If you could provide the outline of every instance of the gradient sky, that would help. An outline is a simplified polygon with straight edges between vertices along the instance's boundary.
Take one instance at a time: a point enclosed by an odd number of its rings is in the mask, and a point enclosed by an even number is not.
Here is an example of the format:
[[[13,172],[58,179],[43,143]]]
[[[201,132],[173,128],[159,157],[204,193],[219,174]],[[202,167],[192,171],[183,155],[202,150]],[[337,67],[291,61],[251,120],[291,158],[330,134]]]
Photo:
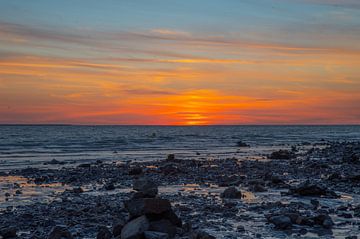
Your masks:
[[[98,124],[166,124],[187,125],[210,124],[360,124],[360,0],[354,0],[138,0],[0,0],[0,123],[41,123]]]

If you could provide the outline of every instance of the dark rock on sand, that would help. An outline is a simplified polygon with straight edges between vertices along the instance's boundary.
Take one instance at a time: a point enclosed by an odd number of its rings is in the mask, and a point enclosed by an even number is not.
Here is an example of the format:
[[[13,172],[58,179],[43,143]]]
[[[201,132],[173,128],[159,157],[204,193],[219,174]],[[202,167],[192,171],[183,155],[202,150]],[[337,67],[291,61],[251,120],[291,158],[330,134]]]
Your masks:
[[[130,174],[128,175],[138,175],[142,173],[143,171],[141,167],[139,166],[135,166],[130,168],[128,173]]]
[[[319,184],[313,183],[309,181],[306,181],[295,187],[290,188],[289,190],[289,194],[297,195],[302,196],[314,196],[319,197],[323,196],[332,197],[336,198],[339,197],[335,192],[328,189],[324,186]]]
[[[232,186],[233,187],[230,187],[226,189],[225,189],[223,193],[221,193],[221,197],[224,198],[237,199],[241,199],[242,195],[241,193],[236,187]]]
[[[268,221],[273,224],[274,224],[276,229],[278,229],[283,230],[288,229],[292,227],[292,222],[290,217],[288,216],[282,215],[278,215],[276,216],[272,216],[268,218]]]
[[[55,226],[50,233],[47,238],[48,239],[73,239],[73,237],[69,231],[68,232],[67,228],[60,226]]]
[[[15,227],[1,228],[0,226],[0,235],[3,239],[14,238],[17,236],[17,229]]]
[[[149,179],[145,178],[142,178],[135,180],[133,184],[133,189],[137,191],[141,194],[142,197],[148,197],[152,198],[156,196],[158,192],[158,188],[157,184],[153,181]]]
[[[170,161],[174,161],[175,159],[175,155],[173,154],[169,154],[168,156],[167,154],[167,159],[165,160]]]
[[[121,239],[139,239],[143,238],[144,234],[144,232],[148,230],[150,225],[148,219],[145,217],[147,216],[141,216],[127,223],[122,230],[121,235]]]
[[[96,238],[99,239],[110,239],[112,238],[112,234],[107,227],[103,226],[104,227],[100,227],[99,231]]]
[[[270,159],[291,159],[295,157],[294,153],[288,150],[281,150],[273,152],[267,157]]]

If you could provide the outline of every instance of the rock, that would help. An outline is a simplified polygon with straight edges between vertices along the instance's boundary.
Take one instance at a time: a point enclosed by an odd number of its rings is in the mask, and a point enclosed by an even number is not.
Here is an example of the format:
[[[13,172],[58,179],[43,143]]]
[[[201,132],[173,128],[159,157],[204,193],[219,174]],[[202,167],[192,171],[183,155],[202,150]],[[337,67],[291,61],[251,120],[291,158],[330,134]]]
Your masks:
[[[84,164],[79,164],[78,167],[81,168],[90,168],[91,166],[91,164],[89,163],[82,163]]]
[[[150,231],[145,231],[144,233],[145,239],[167,239],[169,238],[169,234],[160,232]]]
[[[15,194],[20,195],[18,194],[22,194],[22,191],[20,190],[16,190]]]
[[[146,216],[141,216],[127,223],[122,230],[121,235],[121,239],[139,239],[143,238],[144,234],[144,232],[148,230],[149,228],[149,222]]]
[[[238,141],[237,144],[238,147],[250,147],[250,145],[242,141]]]
[[[315,224],[320,225],[327,229],[331,229],[334,224],[330,216],[326,214],[322,214],[315,216],[313,219]]]
[[[175,159],[175,155],[173,154],[168,154],[167,157],[167,159],[165,160],[170,161],[174,161]]]
[[[104,189],[110,191],[110,190],[114,190],[115,189],[115,185],[111,182],[109,182],[104,185]]]
[[[170,238],[174,237],[176,233],[176,226],[172,224],[169,220],[163,219],[162,220],[154,221],[150,222],[150,225],[149,230],[153,231],[160,232],[168,234]]]
[[[47,238],[48,239],[73,239],[72,235],[71,234],[65,227],[59,226],[55,226],[50,233]]]
[[[291,218],[287,216],[282,215],[278,215],[276,216],[272,216],[268,218],[268,221],[276,226],[274,227],[281,230],[283,230],[288,229],[292,227],[292,225]]]
[[[128,173],[130,174],[128,175],[138,175],[142,173],[143,171],[141,167],[139,166],[135,166],[130,168]]]
[[[331,191],[324,187],[325,186],[314,184],[316,183],[312,183],[309,181],[307,181],[295,187],[290,188],[289,190],[289,194],[293,194],[303,196],[316,196],[318,197],[325,196],[337,198],[340,197],[333,191]]]
[[[119,219],[119,220],[115,222],[117,223],[114,223],[112,230],[112,235],[113,233],[114,237],[116,237],[122,234],[121,233],[121,232],[126,223],[123,219]]]
[[[14,227],[10,227],[4,228],[0,227],[0,236],[4,239],[13,238],[17,237],[17,229]]]
[[[255,184],[250,186],[250,190],[253,192],[264,192],[268,190],[262,185],[260,184]]]
[[[50,160],[52,161],[46,162],[45,161],[44,165],[48,164],[52,165],[56,165],[57,164],[62,165],[66,164],[66,162],[62,162],[55,159]]]
[[[152,198],[156,196],[158,192],[158,185],[153,181],[149,179],[145,178],[142,178],[135,180],[133,184],[133,189],[141,193],[143,197],[148,197]]]
[[[128,211],[129,212],[131,217],[136,217],[147,214],[161,214],[166,212],[171,211],[171,206],[170,202],[166,199],[154,198],[140,198],[138,199],[132,199],[128,201],[125,202],[125,207]]]
[[[112,238],[112,234],[107,227],[104,226],[99,229],[99,230],[96,238],[99,239],[110,239]]]
[[[240,191],[238,191],[236,187],[232,186],[233,187],[229,187],[226,189],[224,191],[221,195],[222,198],[240,199],[241,199],[242,195]]]
[[[278,151],[273,152],[267,157],[270,159],[291,159],[295,157],[295,156],[291,151],[287,150],[280,150]]]

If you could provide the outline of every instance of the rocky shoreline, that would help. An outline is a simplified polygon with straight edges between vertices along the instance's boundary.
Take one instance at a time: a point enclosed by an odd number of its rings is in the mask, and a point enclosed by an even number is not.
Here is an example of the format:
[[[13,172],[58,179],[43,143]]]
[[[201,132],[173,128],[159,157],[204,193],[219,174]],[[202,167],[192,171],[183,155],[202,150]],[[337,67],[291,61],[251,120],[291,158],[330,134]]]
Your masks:
[[[356,238],[360,233],[360,142],[321,142],[311,145],[305,143],[284,148],[263,156],[258,160],[249,160],[239,157],[216,159],[199,154],[197,159],[179,158],[175,155],[170,155],[164,160],[141,162],[103,162],[99,160],[72,167],[63,167],[62,162],[50,161],[49,164],[59,164],[59,169],[43,169],[29,168],[2,173],[2,177],[17,176],[25,177],[29,184],[44,185],[59,183],[66,186],[65,190],[55,195],[49,203],[40,202],[8,208],[0,213],[0,238],[97,238],[101,239],[110,238],[262,238]],[[10,201],[16,196],[3,189],[1,193]],[[24,186],[17,182],[15,194],[21,194]],[[252,147],[245,142],[239,142],[238,149]]]

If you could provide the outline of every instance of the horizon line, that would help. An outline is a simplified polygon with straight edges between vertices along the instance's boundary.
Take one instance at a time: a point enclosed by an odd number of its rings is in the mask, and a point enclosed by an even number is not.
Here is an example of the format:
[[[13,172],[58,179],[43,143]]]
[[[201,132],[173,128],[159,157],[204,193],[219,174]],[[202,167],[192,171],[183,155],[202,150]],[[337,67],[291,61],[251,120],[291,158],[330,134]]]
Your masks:
[[[24,123],[26,124],[18,123],[0,123],[0,126],[128,126],[135,127],[133,126],[144,127],[196,127],[200,127],[223,126],[360,126],[360,123],[338,124],[311,124],[313,123],[307,124],[287,124],[289,123],[281,124],[209,124],[189,125],[183,124],[185,125],[159,124],[74,124],[52,123]]]

